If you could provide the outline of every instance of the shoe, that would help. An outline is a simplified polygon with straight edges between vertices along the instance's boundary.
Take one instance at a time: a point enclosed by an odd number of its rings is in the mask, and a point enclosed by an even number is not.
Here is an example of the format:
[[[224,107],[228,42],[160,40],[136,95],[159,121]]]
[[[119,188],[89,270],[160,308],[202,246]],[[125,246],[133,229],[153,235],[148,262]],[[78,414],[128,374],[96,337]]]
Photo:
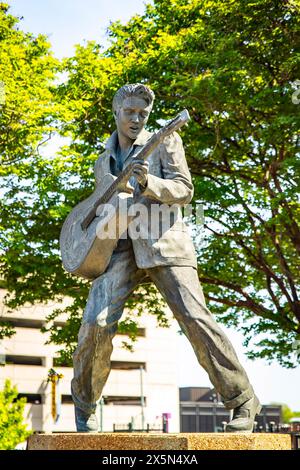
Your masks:
[[[88,413],[75,406],[75,420],[76,424],[77,432],[85,432],[89,433],[98,432],[99,427],[98,425],[97,418],[95,413]]]
[[[253,397],[238,407],[234,409],[233,414],[233,418],[226,426],[225,432],[232,432],[251,433],[253,432],[254,422],[255,416],[260,413],[262,407],[261,406],[257,397],[254,395]]]

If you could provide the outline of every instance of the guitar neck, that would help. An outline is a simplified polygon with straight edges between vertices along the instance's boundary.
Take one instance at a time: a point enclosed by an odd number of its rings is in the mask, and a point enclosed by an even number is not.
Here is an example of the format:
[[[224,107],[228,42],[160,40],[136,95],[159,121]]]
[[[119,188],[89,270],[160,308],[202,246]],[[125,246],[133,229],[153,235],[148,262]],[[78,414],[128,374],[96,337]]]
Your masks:
[[[113,194],[117,189],[120,184],[127,180],[132,170],[133,164],[134,166],[135,161],[146,160],[153,151],[159,144],[163,139],[166,136],[167,132],[163,132],[165,128],[161,128],[158,132],[153,134],[143,147],[134,155],[132,162],[128,165],[126,167],[120,174],[116,180],[114,181],[110,187],[102,196],[99,203],[96,201],[95,205],[100,203],[104,203],[108,201]]]

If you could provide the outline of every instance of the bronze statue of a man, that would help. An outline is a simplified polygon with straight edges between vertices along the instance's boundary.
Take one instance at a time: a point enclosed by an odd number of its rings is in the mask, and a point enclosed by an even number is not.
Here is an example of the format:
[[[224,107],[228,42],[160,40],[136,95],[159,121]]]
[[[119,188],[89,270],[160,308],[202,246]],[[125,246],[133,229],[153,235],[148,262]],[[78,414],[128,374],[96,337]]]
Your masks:
[[[72,395],[75,406],[76,427],[78,432],[96,432],[98,428],[95,410],[110,371],[110,358],[112,351],[112,340],[117,331],[117,325],[122,315],[125,302],[139,283],[149,279],[155,284],[172,311],[181,328],[191,343],[200,364],[206,370],[213,385],[220,394],[227,409],[233,409],[233,417],[226,427],[226,432],[252,432],[255,415],[260,412],[260,405],[247,376],[237,357],[232,345],[207,308],[197,273],[197,262],[194,248],[186,227],[182,220],[175,220],[174,225],[155,241],[151,237],[133,239],[129,237],[120,239],[106,271],[93,281],[79,333],[77,349],[74,354],[74,377],[72,381]],[[154,102],[154,92],[143,84],[128,84],[119,89],[113,98],[113,111],[117,128],[108,140],[105,149],[96,162],[95,167],[96,184],[100,185],[105,174],[110,173],[116,176],[131,162],[133,157],[152,135],[145,127]],[[136,162],[134,168],[135,198],[149,209],[153,204],[186,205],[192,200],[193,187],[181,139],[175,131],[158,146],[146,161]]]

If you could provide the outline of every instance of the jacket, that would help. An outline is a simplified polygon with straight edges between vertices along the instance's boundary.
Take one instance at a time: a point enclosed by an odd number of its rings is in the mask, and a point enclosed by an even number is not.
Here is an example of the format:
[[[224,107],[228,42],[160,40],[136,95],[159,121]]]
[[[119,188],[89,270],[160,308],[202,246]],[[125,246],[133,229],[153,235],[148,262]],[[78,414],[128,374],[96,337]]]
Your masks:
[[[141,233],[147,233],[147,237],[131,237],[136,263],[139,268],[144,269],[166,265],[180,265],[197,267],[197,259],[192,240],[182,219],[181,207],[189,203],[193,196],[193,185],[185,157],[182,141],[178,133],[174,132],[160,143],[147,159],[149,163],[149,171],[146,189],[141,188],[133,176],[129,181],[135,188],[135,200],[146,208],[149,216],[151,211],[156,212],[172,205],[171,224],[166,230],[163,221],[159,220],[159,227],[155,230],[155,238],[149,227],[149,218],[139,219]],[[101,180],[105,174],[111,173],[118,177],[117,152],[116,152],[118,141],[117,130],[108,139],[104,152],[100,155],[95,164],[95,173],[96,185],[101,184]],[[125,159],[123,169],[131,162],[133,157],[149,139],[153,134],[143,129],[134,142],[131,150]],[[131,232],[129,227],[129,237]]]

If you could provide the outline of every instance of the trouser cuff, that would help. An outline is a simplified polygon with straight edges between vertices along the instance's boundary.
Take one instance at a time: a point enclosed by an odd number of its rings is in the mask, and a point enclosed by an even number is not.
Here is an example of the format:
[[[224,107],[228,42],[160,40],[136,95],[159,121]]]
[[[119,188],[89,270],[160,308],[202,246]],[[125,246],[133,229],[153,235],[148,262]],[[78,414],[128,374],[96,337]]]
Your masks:
[[[237,396],[231,399],[227,400],[224,399],[223,402],[226,409],[233,409],[238,407],[250,399],[254,396],[254,391],[252,387],[249,387],[249,388]]]
[[[71,389],[72,399],[74,403],[74,405],[80,409],[88,414],[90,414],[95,413],[97,406],[97,404],[95,403],[85,403],[76,397],[75,393],[74,392],[73,385],[71,382]]]

